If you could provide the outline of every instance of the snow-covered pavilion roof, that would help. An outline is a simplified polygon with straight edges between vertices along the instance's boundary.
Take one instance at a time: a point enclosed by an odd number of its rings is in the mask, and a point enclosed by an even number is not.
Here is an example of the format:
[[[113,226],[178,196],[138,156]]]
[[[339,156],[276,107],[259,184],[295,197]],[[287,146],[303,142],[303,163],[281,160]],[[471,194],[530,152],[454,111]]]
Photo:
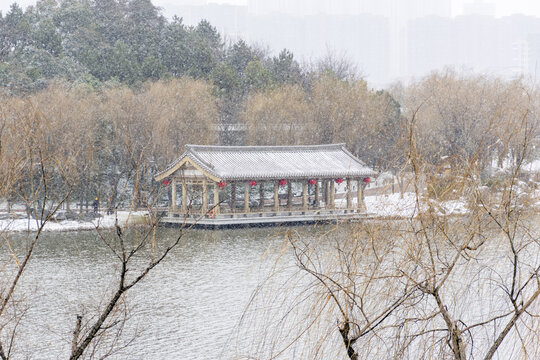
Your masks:
[[[377,173],[347,151],[344,144],[332,144],[328,145],[290,146],[221,146],[187,145],[185,153],[179,158],[169,165],[167,169],[156,175],[156,180],[161,180],[171,175],[183,165],[188,158],[195,165],[205,172],[220,180],[296,179],[351,177],[357,178],[377,175]]]

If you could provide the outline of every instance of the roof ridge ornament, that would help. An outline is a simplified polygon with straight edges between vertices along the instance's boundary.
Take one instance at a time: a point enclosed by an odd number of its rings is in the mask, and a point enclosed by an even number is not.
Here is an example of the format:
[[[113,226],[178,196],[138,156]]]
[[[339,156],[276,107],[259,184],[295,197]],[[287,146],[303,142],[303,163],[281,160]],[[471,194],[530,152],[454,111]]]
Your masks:
[[[228,151],[232,152],[241,151],[300,151],[317,150],[321,151],[326,150],[334,150],[345,149],[346,143],[336,143],[334,144],[323,144],[301,145],[249,145],[245,146],[239,145],[228,146],[224,145],[202,145],[186,144],[185,146],[186,150],[195,153],[198,151]]]

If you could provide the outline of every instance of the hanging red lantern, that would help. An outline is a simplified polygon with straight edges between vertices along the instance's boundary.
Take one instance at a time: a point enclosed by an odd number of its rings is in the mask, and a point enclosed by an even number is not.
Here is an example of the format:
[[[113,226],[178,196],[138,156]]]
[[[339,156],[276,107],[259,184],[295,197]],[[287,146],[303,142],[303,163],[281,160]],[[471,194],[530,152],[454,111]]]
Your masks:
[[[288,182],[284,179],[280,179],[282,180],[278,180],[280,181],[278,182],[280,186],[285,186],[287,183]]]
[[[168,186],[170,184],[170,180],[168,179],[164,179],[166,180],[162,180],[164,181],[162,182],[164,186]]]
[[[257,185],[257,182],[253,180],[249,183],[250,188],[251,187],[253,187]]]
[[[369,184],[371,181],[372,180],[368,177],[364,178],[363,177],[363,182],[367,184]]]
[[[224,188],[225,186],[226,188],[226,182],[222,181],[219,181],[221,182],[217,182],[219,183],[217,184],[220,189],[223,190]]]
[[[311,185],[315,185],[317,182],[317,180],[313,179],[311,179],[307,182]]]
[[[342,183],[343,181],[343,179],[341,178],[337,178],[335,181],[338,185]]]

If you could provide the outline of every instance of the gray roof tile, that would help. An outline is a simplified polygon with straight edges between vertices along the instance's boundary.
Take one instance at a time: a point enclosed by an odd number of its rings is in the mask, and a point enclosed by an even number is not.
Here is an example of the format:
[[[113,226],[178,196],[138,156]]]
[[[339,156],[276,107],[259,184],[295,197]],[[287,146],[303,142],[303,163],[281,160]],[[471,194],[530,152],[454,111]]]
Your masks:
[[[166,173],[172,169],[187,156],[203,169],[213,175],[223,180],[300,179],[314,178],[361,177],[374,176],[378,174],[346,150],[344,144],[331,144],[329,145],[294,146],[220,146],[186,145],[186,152],[159,175]]]

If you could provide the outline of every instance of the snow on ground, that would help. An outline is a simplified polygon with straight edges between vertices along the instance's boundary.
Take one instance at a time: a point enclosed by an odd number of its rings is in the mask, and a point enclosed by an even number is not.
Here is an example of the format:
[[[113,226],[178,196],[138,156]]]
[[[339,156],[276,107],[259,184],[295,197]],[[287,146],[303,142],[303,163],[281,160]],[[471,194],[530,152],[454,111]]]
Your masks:
[[[399,193],[374,195],[365,197],[366,209],[367,213],[375,217],[388,218],[410,218],[416,216],[418,212],[415,193],[411,192],[405,192],[402,197]],[[114,227],[117,216],[119,224],[123,225],[129,217],[129,222],[135,222],[148,214],[144,211],[135,212],[123,211],[118,211],[117,215],[105,215],[97,219],[86,221],[75,221],[71,220],[59,221],[49,221],[44,228],[45,231],[65,231],[102,229]],[[465,215],[468,211],[465,200],[452,200],[441,202],[433,200],[429,200],[432,207],[440,216],[457,215]],[[4,219],[0,220],[0,231],[34,231],[38,229],[38,222],[34,219],[21,218],[17,219]],[[343,208],[346,206],[346,198],[335,199],[336,207]],[[532,192],[534,198],[540,199],[540,189]],[[427,209],[426,199],[422,199],[421,204],[422,209]],[[539,200],[532,205],[540,208],[540,200]],[[356,196],[351,199],[354,206],[356,206]]]
[[[389,194],[384,194],[365,197],[366,210],[370,214],[379,217],[396,217],[409,218],[417,215],[416,195],[412,192],[405,192],[402,198],[399,193]],[[468,212],[465,201],[461,200],[452,200],[443,202],[430,202],[439,215],[462,215]],[[336,207],[345,207],[346,199],[336,199]],[[422,198],[421,203],[423,209],[427,208],[426,202]],[[353,204],[356,205],[356,199],[352,198]]]
[[[118,217],[118,224],[122,226],[126,221],[133,222],[145,216],[148,212],[140,211],[136,212],[122,211],[118,211],[117,214],[107,215],[103,215],[102,217],[87,221],[77,221],[73,220],[57,221],[51,220],[45,224],[44,231],[63,231],[86,230],[93,230],[97,228],[102,229],[115,227],[116,219]],[[6,219],[0,220],[0,231],[36,231],[39,227],[38,221],[34,219],[22,218],[16,219]]]
[[[439,204],[444,211],[439,213],[441,213],[441,215],[463,215],[465,214],[469,211],[466,207],[466,202],[462,200],[451,200],[443,202]]]
[[[540,172],[540,159],[536,159],[530,163],[523,165],[523,169],[528,172]]]
[[[411,192],[405,192],[402,199],[399,193],[370,196],[365,197],[366,208],[368,213],[380,217],[397,217],[408,218],[416,216],[418,212],[416,204],[416,194]],[[463,215],[468,213],[467,203],[464,199],[442,201],[438,201],[430,199],[421,199],[420,204],[421,210],[427,210],[429,204],[436,214],[441,216],[458,215]],[[540,209],[540,189],[530,192],[525,193],[533,198],[532,206]]]
[[[403,193],[403,198],[401,198],[399,193],[368,196],[365,197],[365,201],[367,212],[372,215],[383,217],[408,217],[415,216],[416,212],[416,200],[415,193]],[[335,202],[337,208],[344,208],[346,205],[346,199],[336,199]],[[357,201],[356,197],[352,197],[352,202],[353,206],[356,206]]]
[[[416,207],[416,197],[414,193],[404,193],[402,199],[399,193],[370,196],[366,196],[365,199],[366,208],[368,213],[383,217],[411,217],[415,216],[417,212]]]

